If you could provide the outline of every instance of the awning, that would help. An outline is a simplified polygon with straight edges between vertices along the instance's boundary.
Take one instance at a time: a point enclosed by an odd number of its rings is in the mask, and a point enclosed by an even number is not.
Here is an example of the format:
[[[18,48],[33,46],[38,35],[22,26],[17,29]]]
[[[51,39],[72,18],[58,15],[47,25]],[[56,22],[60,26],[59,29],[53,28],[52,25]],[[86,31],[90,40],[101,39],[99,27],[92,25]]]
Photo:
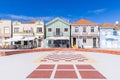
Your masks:
[[[46,39],[57,40],[69,40],[69,37],[49,37]]]
[[[37,37],[25,37],[21,36],[23,37],[17,36],[16,37],[10,38],[5,40],[5,42],[13,42],[22,41],[26,41],[33,40]]]
[[[25,38],[20,41],[26,41],[33,40],[37,37],[25,37]]]
[[[11,38],[5,40],[5,42],[12,42],[21,41],[22,38],[23,40],[23,36],[15,36]]]

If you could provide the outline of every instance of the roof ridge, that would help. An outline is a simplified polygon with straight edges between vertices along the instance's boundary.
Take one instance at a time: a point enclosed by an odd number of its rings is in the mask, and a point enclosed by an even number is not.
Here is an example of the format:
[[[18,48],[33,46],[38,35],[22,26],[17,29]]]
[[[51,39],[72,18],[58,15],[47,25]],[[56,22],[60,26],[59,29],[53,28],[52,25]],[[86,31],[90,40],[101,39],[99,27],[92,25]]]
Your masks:
[[[86,25],[94,25],[99,23],[95,23],[85,19],[81,19],[77,21],[72,23],[73,24]]]

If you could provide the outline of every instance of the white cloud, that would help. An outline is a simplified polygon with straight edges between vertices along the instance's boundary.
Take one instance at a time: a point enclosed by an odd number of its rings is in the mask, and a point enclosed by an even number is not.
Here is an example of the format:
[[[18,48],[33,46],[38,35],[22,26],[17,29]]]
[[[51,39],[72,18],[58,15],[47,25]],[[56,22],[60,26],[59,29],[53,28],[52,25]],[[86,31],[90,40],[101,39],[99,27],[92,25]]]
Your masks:
[[[42,20],[46,22],[47,21],[49,21],[55,18],[55,16],[43,16],[39,17],[27,16],[21,15],[7,14],[0,14],[0,18],[4,19],[17,20],[23,21],[34,20],[38,20],[38,19]],[[67,21],[69,21],[69,18],[63,17],[59,17]]]
[[[54,18],[53,16],[48,16],[38,17],[28,16],[20,15],[8,14],[0,14],[0,18],[6,19],[17,20],[33,20],[40,19],[46,21],[48,21]]]
[[[103,12],[106,11],[106,8],[102,8],[102,9],[90,10],[87,12],[92,13],[98,14]]]

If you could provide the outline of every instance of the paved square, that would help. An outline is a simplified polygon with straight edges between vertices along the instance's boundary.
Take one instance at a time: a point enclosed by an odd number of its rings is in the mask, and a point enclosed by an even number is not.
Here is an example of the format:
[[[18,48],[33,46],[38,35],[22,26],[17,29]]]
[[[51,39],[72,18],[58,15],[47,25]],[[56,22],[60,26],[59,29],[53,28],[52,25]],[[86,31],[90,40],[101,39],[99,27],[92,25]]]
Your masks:
[[[55,52],[57,51],[53,51],[51,52],[40,52],[27,54],[9,55],[11,56],[0,57],[0,64],[1,62],[0,69],[0,76],[0,80],[118,80],[120,79],[119,75],[120,71],[119,69],[120,65],[118,62],[120,61],[120,55],[105,54],[99,53],[80,52],[66,51],[61,51]],[[72,54],[74,55],[70,56],[72,58],[71,61],[59,60],[59,62],[53,62],[52,60],[48,60],[45,62],[40,62],[40,60],[47,57],[49,55],[55,55],[53,54],[61,55],[65,55]],[[87,60],[83,62],[79,62],[77,61],[80,58],[77,58],[77,60],[74,59],[76,58],[72,57],[78,54],[81,55],[82,55],[88,59],[89,60]],[[92,57],[96,62],[97,63],[87,62],[91,60]],[[37,57],[41,57],[41,59],[40,58],[38,63],[34,62],[34,61],[39,58]],[[74,75],[73,78],[68,78],[70,74],[72,74]],[[69,75],[64,76],[63,74],[67,73],[69,72]],[[67,58],[69,58],[68,56]],[[82,59],[84,59],[83,57]],[[49,63],[47,62],[49,61]],[[9,65],[9,69],[8,67]],[[57,58],[56,59],[57,61]],[[63,73],[64,72],[66,73]],[[63,78],[62,76],[63,75]],[[60,78],[57,78],[58,77]]]

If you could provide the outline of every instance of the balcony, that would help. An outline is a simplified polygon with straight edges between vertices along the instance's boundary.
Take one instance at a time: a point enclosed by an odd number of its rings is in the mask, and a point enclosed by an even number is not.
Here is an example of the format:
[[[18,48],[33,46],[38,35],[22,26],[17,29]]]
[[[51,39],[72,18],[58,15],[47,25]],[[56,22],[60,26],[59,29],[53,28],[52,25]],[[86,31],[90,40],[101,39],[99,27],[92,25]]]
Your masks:
[[[53,32],[54,36],[58,37],[63,36],[63,32],[54,32],[54,34]]]
[[[75,33],[70,36],[79,36],[77,35],[82,36],[99,36],[99,32],[78,32],[80,33]]]
[[[99,36],[99,32],[82,32],[82,35],[85,36]]]
[[[32,32],[14,32],[13,35],[18,35],[29,36],[27,35],[31,36],[34,36],[34,33]]]

